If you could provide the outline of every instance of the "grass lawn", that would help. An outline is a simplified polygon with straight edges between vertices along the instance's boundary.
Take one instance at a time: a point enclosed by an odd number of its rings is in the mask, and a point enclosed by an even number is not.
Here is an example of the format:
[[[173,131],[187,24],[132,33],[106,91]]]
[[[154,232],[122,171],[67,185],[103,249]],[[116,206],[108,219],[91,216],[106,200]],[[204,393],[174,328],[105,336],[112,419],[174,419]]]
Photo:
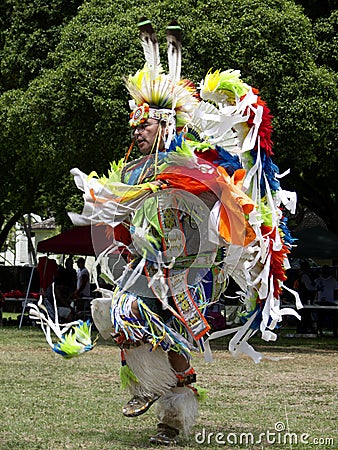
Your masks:
[[[195,449],[329,449],[338,448],[337,412],[338,340],[328,337],[320,339],[295,339],[281,336],[275,343],[265,343],[256,337],[252,343],[255,348],[268,356],[279,357],[278,361],[265,360],[257,365],[247,358],[233,359],[226,349],[228,343],[219,340],[213,345],[214,363],[205,365],[202,355],[195,355],[194,364],[198,378],[198,384],[207,388],[209,396],[200,406],[200,416],[193,434],[186,440],[182,440],[176,448]],[[94,450],[149,449],[153,448],[147,441],[155,430],[156,418],[153,409],[138,418],[126,419],[120,411],[129,394],[120,390],[118,374],[119,364],[119,350],[110,343],[100,340],[93,351],[78,358],[66,360],[52,352],[46,343],[43,334],[38,328],[30,327],[17,328],[8,326],[0,329],[0,373],[2,390],[0,397],[0,449],[45,450],[83,449]]]

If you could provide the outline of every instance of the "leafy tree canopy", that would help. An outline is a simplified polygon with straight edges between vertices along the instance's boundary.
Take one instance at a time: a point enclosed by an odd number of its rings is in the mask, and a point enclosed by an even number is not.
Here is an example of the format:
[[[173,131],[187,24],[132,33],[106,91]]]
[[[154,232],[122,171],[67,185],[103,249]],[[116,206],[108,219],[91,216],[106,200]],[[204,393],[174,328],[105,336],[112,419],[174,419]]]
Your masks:
[[[258,88],[275,116],[274,123],[275,160],[282,171],[290,167],[292,172],[283,182],[284,187],[298,190],[302,201],[317,212],[332,230],[337,230],[337,183],[333,168],[337,165],[335,122],[337,115],[337,82],[334,70],[336,54],[329,51],[336,19],[335,13],[313,25],[300,7],[287,0],[208,0],[204,1],[182,0],[174,4],[168,0],[157,2],[147,0],[137,1],[91,0],[76,9],[81,2],[54,1],[50,7],[52,25],[48,30],[54,37],[39,60],[42,28],[35,22],[28,33],[32,47],[38,50],[32,59],[20,40],[21,28],[13,26],[11,37],[17,32],[17,39],[7,37],[14,10],[7,9],[1,32],[1,51],[6,57],[1,73],[0,122],[0,157],[4,190],[0,195],[0,212],[8,218],[18,212],[47,213],[47,209],[54,211],[60,224],[68,226],[66,211],[80,205],[81,199],[68,172],[75,165],[88,174],[91,170],[106,172],[110,161],[122,157],[129,145],[130,135],[128,124],[128,96],[122,78],[140,68],[144,62],[136,24],[141,14],[151,18],[160,40],[163,65],[166,59],[165,28],[175,18],[183,27],[183,75],[198,84],[209,69],[240,69],[244,80]],[[22,59],[22,77],[17,75],[17,61],[11,48],[16,48]],[[21,5],[21,18],[31,7],[31,2],[16,3],[12,0],[7,5]],[[60,15],[60,4],[73,6]],[[35,1],[34,5],[44,5],[43,1]]]

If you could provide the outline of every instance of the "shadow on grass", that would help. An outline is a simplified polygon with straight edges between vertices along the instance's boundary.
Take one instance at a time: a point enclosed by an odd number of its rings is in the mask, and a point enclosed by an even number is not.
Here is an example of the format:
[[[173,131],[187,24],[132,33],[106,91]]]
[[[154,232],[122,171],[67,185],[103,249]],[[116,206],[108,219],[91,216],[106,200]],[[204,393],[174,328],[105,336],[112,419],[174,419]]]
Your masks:
[[[105,440],[110,443],[116,446],[116,449],[128,448],[129,449],[133,448],[138,449],[150,449],[154,447],[150,444],[149,439],[152,435],[156,434],[156,429],[155,422],[153,428],[150,427],[140,428],[138,423],[134,422],[131,422],[129,431],[121,433],[121,431],[117,430],[113,430],[107,433]],[[177,449],[177,445],[175,448]]]

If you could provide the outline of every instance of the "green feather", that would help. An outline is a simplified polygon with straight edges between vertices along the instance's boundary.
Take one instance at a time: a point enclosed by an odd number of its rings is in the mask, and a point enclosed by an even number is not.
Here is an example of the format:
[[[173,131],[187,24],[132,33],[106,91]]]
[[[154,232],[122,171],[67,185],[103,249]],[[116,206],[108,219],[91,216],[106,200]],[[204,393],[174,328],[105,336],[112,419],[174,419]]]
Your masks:
[[[54,344],[53,349],[56,353],[61,354],[64,358],[69,359],[73,357],[78,356],[82,354],[91,350],[95,346],[96,340],[92,344],[91,335],[91,325],[89,321],[84,322],[80,321],[78,325],[73,327],[67,334],[63,335],[60,341]]]
[[[259,208],[259,209],[264,226],[265,225],[272,227],[272,212],[268,205],[265,203],[265,199],[264,197],[260,203]]]
[[[121,381],[121,389],[125,389],[132,384],[132,382],[136,383],[140,383],[136,376],[133,372],[128,365],[123,365],[120,367],[120,371],[119,373]]]
[[[199,386],[196,385],[194,386],[197,391],[197,397],[198,401],[206,401],[207,397],[207,389],[203,388]]]
[[[108,176],[103,176],[99,178],[100,183],[104,185],[109,189],[112,184],[117,182],[121,182],[121,175],[124,164],[124,160],[120,159],[117,164],[115,161],[110,164],[110,169],[108,172]]]
[[[157,232],[162,238],[164,236],[161,228],[158,216],[158,202],[157,197],[153,197],[155,198],[150,198],[146,199],[142,207],[136,211],[133,217],[132,221],[132,225],[138,227],[142,227],[145,221],[149,223]],[[149,235],[147,238],[150,242],[156,245],[156,247],[159,247],[159,242],[154,238]]]
[[[91,338],[91,324],[87,321],[84,322],[79,324],[79,326],[75,327],[74,330],[75,338],[77,342],[86,346],[91,344],[92,343]]]
[[[240,78],[240,72],[233,70],[228,70],[221,73],[218,88],[218,90],[230,92],[240,97],[248,92],[248,85],[243,82]]]

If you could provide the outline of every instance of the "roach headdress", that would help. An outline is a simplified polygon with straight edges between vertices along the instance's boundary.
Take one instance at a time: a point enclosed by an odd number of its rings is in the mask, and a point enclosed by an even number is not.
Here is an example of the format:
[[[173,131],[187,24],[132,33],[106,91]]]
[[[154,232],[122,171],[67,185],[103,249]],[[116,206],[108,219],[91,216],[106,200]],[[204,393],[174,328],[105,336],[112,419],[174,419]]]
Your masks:
[[[167,28],[168,66],[168,74],[164,73],[160,62],[159,45],[156,35],[150,21],[143,17],[138,24],[140,36],[146,62],[143,68],[127,78],[126,85],[132,97],[130,104],[132,111],[130,115],[130,125],[134,128],[149,118],[153,118],[166,123],[168,128],[168,135],[167,144],[169,145],[176,128],[183,128],[190,120],[192,114],[198,102],[195,89],[188,80],[181,79],[181,30],[177,22],[172,22]]]

